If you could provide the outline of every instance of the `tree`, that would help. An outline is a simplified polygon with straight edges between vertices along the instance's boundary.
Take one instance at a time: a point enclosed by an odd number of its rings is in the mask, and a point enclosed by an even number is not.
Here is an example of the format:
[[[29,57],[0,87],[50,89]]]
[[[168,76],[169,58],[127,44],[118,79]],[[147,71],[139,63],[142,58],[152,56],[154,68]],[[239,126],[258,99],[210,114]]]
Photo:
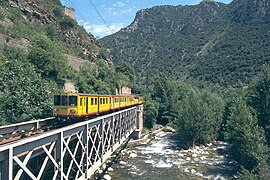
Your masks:
[[[264,66],[266,67],[263,67],[262,71],[255,79],[252,83],[249,98],[249,102],[252,107],[256,110],[258,117],[258,124],[264,129],[268,143],[269,145],[270,143],[270,67],[268,66]]]
[[[4,123],[14,123],[45,117],[51,116],[52,108],[52,99],[51,94],[54,90],[56,88],[56,84],[51,81],[48,81],[41,78],[39,74],[35,72],[33,66],[26,59],[22,60],[12,59],[0,55],[0,95],[0,120],[5,121]]]
[[[228,124],[229,142],[232,144],[230,152],[231,152],[233,156],[245,169],[252,170],[259,166],[267,160],[267,147],[263,144],[265,144],[265,137],[262,128],[258,126],[256,116],[254,116],[254,112],[248,107],[242,97],[240,97],[235,100],[231,114],[230,118],[229,116]]]
[[[154,103],[150,100],[145,100],[144,107],[145,111],[144,109],[144,126],[148,128],[153,128],[153,126],[156,120],[157,114],[157,110]]]
[[[135,82],[136,77],[134,68],[128,63],[123,61],[121,62],[116,67],[116,72],[122,73],[126,76],[127,76],[130,82],[133,83]]]
[[[179,133],[182,135],[187,144],[192,144],[193,146],[197,143],[206,143],[211,141],[215,139],[222,120],[222,115],[224,107],[224,104],[221,98],[216,95],[211,93],[208,89],[201,92],[195,89],[192,89],[181,102],[178,102],[179,110],[177,124]]]
[[[56,80],[58,80],[64,77],[68,77],[70,74],[71,69],[69,67],[67,63],[67,59],[63,56],[59,50],[55,48],[57,46],[52,41],[45,36],[43,35],[39,35],[34,37],[34,39],[32,43],[33,47],[30,51],[28,57],[29,61],[36,66],[37,71],[43,75],[45,77],[50,78]]]

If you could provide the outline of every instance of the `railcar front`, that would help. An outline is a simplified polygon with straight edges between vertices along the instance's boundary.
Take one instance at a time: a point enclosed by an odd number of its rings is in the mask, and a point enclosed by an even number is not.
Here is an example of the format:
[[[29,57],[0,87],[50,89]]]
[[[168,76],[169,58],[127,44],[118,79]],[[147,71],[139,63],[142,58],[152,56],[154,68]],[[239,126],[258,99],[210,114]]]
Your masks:
[[[54,102],[53,111],[53,115],[57,117],[69,117],[74,116],[75,118],[78,114],[78,94],[70,93],[60,93],[62,94],[58,94],[54,95]]]

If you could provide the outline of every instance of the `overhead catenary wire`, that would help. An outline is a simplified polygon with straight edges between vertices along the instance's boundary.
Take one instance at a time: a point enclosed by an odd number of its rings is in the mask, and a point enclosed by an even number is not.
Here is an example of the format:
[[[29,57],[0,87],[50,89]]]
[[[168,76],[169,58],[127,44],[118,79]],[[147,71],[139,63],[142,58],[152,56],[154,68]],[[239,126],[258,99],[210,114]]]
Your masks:
[[[78,14],[81,18],[83,21],[87,22],[87,20],[84,16],[74,4],[69,0],[67,0],[71,5],[72,7],[73,5],[73,9],[74,8],[77,13],[78,11]],[[91,31],[93,31],[93,28],[90,26]]]
[[[88,0],[88,1],[93,7],[98,14],[102,20],[103,22],[106,26],[110,32],[111,33],[113,33],[108,24],[107,24],[105,20],[101,14],[96,7],[92,1],[93,0]]]

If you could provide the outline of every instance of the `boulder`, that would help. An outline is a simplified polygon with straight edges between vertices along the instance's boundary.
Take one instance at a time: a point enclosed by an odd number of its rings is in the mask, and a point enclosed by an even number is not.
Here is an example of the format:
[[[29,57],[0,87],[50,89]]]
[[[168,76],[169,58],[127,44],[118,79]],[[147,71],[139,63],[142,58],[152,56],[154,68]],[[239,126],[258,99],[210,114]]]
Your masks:
[[[169,126],[166,126],[164,130],[166,132],[171,132],[175,133],[177,131],[175,129]]]
[[[122,165],[126,165],[128,164],[124,161],[120,161],[119,164]]]
[[[105,174],[103,177],[103,179],[107,180],[111,180],[112,179],[110,175],[109,174]]]
[[[111,167],[109,167],[108,170],[110,172],[111,172],[115,170]]]
[[[190,170],[191,174],[197,173],[196,172],[196,170],[192,169]]]
[[[137,154],[133,153],[132,152],[129,156],[130,158],[134,158],[138,156]]]

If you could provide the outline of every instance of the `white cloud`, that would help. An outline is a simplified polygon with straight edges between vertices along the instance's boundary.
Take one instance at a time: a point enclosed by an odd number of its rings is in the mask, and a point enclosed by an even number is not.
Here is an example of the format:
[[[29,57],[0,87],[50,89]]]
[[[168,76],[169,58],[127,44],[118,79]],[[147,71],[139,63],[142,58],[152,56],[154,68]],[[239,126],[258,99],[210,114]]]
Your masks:
[[[132,8],[128,8],[130,9],[126,9],[117,11],[113,11],[112,13],[113,15],[117,15],[130,14],[132,12]]]
[[[121,7],[126,5],[126,4],[120,1],[119,1],[114,4],[112,5],[115,7]]]
[[[113,24],[109,25],[109,29],[107,26],[108,25],[102,24],[91,24],[87,22],[83,24],[83,26],[87,31],[91,33],[97,38],[101,38],[105,36],[109,35],[118,31],[122,28],[124,27],[122,23]]]

